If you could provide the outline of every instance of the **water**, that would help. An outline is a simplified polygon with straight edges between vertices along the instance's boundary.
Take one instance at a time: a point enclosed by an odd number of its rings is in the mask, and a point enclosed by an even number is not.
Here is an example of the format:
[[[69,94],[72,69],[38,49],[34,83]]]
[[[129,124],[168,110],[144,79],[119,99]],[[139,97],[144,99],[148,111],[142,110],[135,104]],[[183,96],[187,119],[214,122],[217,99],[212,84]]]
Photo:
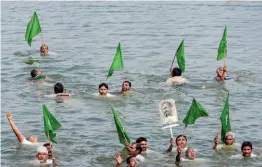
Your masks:
[[[261,93],[261,70],[260,63],[262,59],[261,53],[262,35],[262,2],[236,2],[227,2],[29,2],[2,2],[2,37],[1,80],[2,85],[1,140],[2,166],[26,166],[21,164],[33,159],[36,151],[32,149],[22,149],[18,147],[17,140],[10,127],[5,116],[8,111],[13,111],[13,120],[25,136],[36,135],[43,141],[47,140],[43,131],[42,104],[46,104],[49,109],[64,126],[57,131],[58,143],[54,145],[54,153],[60,166],[113,166],[115,162],[113,155],[123,148],[119,143],[111,111],[110,104],[114,104],[119,111],[125,127],[133,141],[140,136],[145,136],[148,140],[149,148],[160,153],[151,157],[148,166],[174,166],[175,154],[162,154],[169,147],[170,130],[161,130],[158,111],[158,102],[163,99],[173,98],[176,102],[179,118],[182,122],[194,96],[207,110],[210,117],[197,119],[196,124],[188,127],[185,132],[188,137],[188,145],[199,149],[198,157],[212,160],[212,163],[197,165],[206,167],[261,166],[261,160],[247,161],[229,160],[214,156],[212,149],[214,137],[219,130],[219,116],[225,100],[226,95],[225,88],[230,91],[230,109],[232,129],[236,134],[236,139],[239,144],[248,139],[255,145],[255,154],[261,154],[261,141],[262,115],[260,111]],[[126,78],[131,81],[134,92],[130,97],[125,97],[113,100],[99,100],[91,97],[97,90],[99,83],[106,81],[106,76],[116,50],[119,41],[122,45]],[[165,81],[169,75],[169,67],[179,43],[185,39],[186,71],[183,76],[189,80],[190,84],[180,87],[167,87]],[[235,80],[221,84],[214,81],[215,70],[217,66],[223,65],[223,61],[216,62],[217,48],[226,23],[228,30],[228,57],[226,61],[230,75],[246,72],[249,74]],[[39,57],[39,49],[41,42],[41,37],[34,38],[31,49],[24,39],[27,24],[35,8],[42,27],[43,37],[51,53],[50,57]],[[63,103],[57,103],[54,99],[43,96],[53,93],[54,82],[61,82],[76,96]],[[29,73],[34,68],[39,69],[45,74],[51,76],[54,81],[49,83],[35,83],[31,81]],[[122,75],[120,71],[116,71],[107,81],[111,93],[115,94],[120,91]],[[27,60],[30,55],[41,63],[29,66],[23,63]],[[174,136],[182,133],[184,129],[182,125],[173,129]]]

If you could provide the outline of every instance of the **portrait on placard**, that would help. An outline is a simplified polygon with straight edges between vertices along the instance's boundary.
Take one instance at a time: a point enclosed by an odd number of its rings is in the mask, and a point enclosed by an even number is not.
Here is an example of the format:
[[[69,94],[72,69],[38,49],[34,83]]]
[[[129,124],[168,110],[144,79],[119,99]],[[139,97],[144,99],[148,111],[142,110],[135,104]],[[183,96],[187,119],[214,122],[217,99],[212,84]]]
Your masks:
[[[162,124],[162,128],[166,128],[176,126],[180,125],[178,123],[177,109],[176,111],[175,101],[173,99],[169,99],[167,100],[161,100],[159,104],[160,119]]]

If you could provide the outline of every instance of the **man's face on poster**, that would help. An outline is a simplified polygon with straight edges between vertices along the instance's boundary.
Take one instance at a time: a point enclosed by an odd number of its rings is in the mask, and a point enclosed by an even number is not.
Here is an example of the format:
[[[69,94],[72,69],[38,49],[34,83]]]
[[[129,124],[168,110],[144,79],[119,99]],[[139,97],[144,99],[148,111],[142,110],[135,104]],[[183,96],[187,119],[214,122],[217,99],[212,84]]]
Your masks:
[[[166,117],[172,116],[172,106],[170,102],[166,102],[162,103],[162,106],[161,107],[163,115]]]

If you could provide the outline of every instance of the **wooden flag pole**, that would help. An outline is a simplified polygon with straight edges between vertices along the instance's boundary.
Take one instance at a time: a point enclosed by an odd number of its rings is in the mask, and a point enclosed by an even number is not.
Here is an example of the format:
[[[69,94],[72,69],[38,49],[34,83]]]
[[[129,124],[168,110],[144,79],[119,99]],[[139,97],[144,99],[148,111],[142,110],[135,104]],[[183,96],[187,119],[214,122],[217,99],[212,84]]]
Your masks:
[[[43,37],[42,31],[41,34],[42,46],[44,44]]]
[[[123,81],[125,81],[125,78],[124,69],[122,69],[123,79],[122,77]]]

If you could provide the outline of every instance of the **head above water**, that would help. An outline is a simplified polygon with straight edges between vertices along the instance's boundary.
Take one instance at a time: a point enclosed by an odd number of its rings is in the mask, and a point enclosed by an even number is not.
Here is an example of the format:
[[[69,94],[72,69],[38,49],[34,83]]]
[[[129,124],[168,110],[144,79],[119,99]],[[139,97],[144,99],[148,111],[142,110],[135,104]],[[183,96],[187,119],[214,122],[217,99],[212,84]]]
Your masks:
[[[178,146],[182,146],[180,147],[185,148],[187,145],[187,137],[186,136],[181,134],[182,135],[178,135],[176,138],[176,145]]]
[[[31,77],[34,78],[39,75],[42,75],[42,72],[34,69],[31,71]]]
[[[138,165],[138,163],[135,155],[130,155],[126,160],[127,165],[128,163],[128,167],[137,167]]]
[[[99,94],[102,96],[106,96],[108,92],[108,85],[105,83],[101,83],[99,86]]]
[[[48,152],[47,148],[43,146],[39,146],[37,149],[37,154],[36,155],[37,159],[41,162],[46,162],[46,161],[48,158]]]
[[[252,152],[253,148],[252,147],[252,143],[248,141],[244,141],[242,144],[241,149],[243,157],[248,157],[246,158],[251,157]]]
[[[172,72],[172,77],[179,76],[183,75],[182,74],[182,70],[178,68],[174,68]]]
[[[30,136],[25,139],[33,143],[37,143],[38,142],[38,138],[35,136]]]
[[[189,147],[190,148],[187,148],[185,155],[187,159],[194,160],[196,157],[196,153],[194,149]]]
[[[227,132],[225,136],[225,145],[230,145],[234,144],[235,140],[235,134],[232,132]]]
[[[55,94],[62,93],[64,92],[64,88],[63,84],[59,83],[56,83],[54,86],[54,92]]]
[[[127,91],[131,91],[131,82],[126,80],[127,81],[123,81],[122,86],[122,91],[127,92]]]
[[[139,137],[136,141],[137,144],[138,142],[141,146],[142,147],[142,151],[146,151],[147,149],[147,139],[144,137]]]
[[[48,46],[45,44],[44,44],[40,47],[40,51],[42,55],[43,53],[45,56],[48,52]]]

